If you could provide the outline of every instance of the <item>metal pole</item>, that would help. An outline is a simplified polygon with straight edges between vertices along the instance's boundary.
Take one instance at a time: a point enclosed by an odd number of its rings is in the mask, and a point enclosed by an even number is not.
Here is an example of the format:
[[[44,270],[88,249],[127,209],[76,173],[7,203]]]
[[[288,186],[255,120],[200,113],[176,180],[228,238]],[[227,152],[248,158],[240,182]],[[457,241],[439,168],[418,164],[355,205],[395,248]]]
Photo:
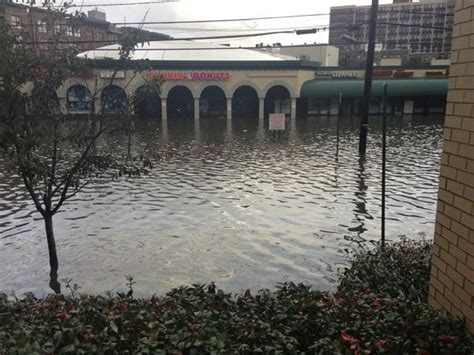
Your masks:
[[[342,114],[342,92],[339,92],[338,111],[338,115],[336,119],[336,158],[338,157],[339,151],[339,143],[340,137],[339,130],[340,132],[339,125],[339,121]]]
[[[383,248],[385,245],[385,207],[386,185],[386,139],[387,129],[386,125],[387,115],[387,97],[388,85],[384,83],[383,100],[383,108],[382,131],[382,194],[381,229],[381,244]]]
[[[378,0],[372,0],[371,14],[370,17],[368,41],[366,67],[364,89],[364,94],[362,103],[360,128],[359,147],[359,154],[366,154],[367,137],[368,131],[368,122],[370,98],[371,92],[373,68],[377,22],[378,4]]]

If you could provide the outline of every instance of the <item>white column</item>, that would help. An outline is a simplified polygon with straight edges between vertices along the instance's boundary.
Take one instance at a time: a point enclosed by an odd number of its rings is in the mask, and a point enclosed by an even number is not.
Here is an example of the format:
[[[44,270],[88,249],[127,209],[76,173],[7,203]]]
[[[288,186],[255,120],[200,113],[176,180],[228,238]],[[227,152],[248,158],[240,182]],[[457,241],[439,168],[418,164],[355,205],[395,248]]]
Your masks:
[[[94,97],[94,114],[98,115],[101,111],[101,104],[102,106],[101,98],[99,97]]]
[[[296,108],[297,98],[291,98],[291,113],[290,117],[291,119],[295,119],[296,117]]]
[[[167,120],[167,98],[161,98],[161,102],[162,116],[162,120]]]
[[[62,97],[59,99],[60,110],[62,114],[66,114],[70,113],[68,111],[67,99]]]
[[[227,98],[227,119],[232,119],[232,98]]]
[[[201,119],[200,118],[200,99],[198,98],[194,98],[194,118],[197,120]]]
[[[264,119],[264,110],[265,98],[259,98],[259,119]]]

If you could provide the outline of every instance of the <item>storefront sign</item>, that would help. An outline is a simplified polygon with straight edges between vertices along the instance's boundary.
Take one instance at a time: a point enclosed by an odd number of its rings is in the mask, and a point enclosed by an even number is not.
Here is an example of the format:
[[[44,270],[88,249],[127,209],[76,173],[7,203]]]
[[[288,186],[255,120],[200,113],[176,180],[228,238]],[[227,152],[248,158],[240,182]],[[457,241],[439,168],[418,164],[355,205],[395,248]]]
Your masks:
[[[391,70],[374,70],[373,72],[373,76],[376,77],[389,77],[393,75],[393,71]]]
[[[343,79],[341,78],[349,79],[354,78],[352,79],[357,79],[359,76],[357,72],[343,71],[338,71],[334,72],[316,72],[315,74],[315,78],[328,78]]]
[[[427,71],[425,75],[427,76],[425,77],[433,77],[448,76],[449,74],[450,73],[446,70],[441,70],[443,71]]]
[[[272,130],[285,130],[285,122],[286,118],[285,113],[271,113],[269,116],[269,129]]]
[[[230,72],[198,71],[190,71],[192,72],[184,71],[147,71],[147,79],[152,79],[158,77],[162,77],[168,81],[226,81],[230,79]]]
[[[398,70],[394,72],[394,77],[412,77],[414,76],[414,72],[412,71],[408,71]]]
[[[398,70],[374,70],[373,72],[373,76],[376,77],[396,77],[400,78],[412,77],[414,76],[414,72],[412,71]]]
[[[315,78],[331,78],[331,72],[315,72]]]
[[[116,73],[112,70],[102,70],[104,71],[100,71],[100,78],[105,79],[110,79],[113,77],[116,79],[124,79],[125,77],[125,71],[117,71]],[[114,77],[114,72],[115,74],[115,76]]]

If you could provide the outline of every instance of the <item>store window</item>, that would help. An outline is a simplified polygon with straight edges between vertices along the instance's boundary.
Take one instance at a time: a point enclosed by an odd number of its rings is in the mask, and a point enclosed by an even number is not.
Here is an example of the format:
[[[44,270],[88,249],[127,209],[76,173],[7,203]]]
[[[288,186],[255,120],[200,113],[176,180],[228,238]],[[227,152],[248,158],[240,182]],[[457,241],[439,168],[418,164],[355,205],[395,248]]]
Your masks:
[[[37,23],[38,32],[41,33],[47,33],[47,24],[45,20],[38,20]]]
[[[11,24],[13,29],[20,30],[22,29],[22,20],[21,16],[13,15],[11,17]]]

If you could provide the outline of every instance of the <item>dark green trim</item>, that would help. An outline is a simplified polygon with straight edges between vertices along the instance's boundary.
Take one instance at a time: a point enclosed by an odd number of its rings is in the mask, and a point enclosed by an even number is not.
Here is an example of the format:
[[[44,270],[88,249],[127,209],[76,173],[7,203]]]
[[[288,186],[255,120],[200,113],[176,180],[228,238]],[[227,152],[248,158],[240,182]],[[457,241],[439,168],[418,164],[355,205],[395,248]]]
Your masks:
[[[383,86],[385,82],[388,86],[388,95],[392,97],[437,96],[446,96],[448,89],[448,78],[410,79],[394,79],[388,78],[386,79],[377,79],[373,81],[371,97],[381,97],[383,94]],[[305,83],[301,90],[301,97],[311,98],[324,97],[337,97],[341,93],[343,97],[362,97],[364,89],[364,80],[345,79],[347,80],[312,80]]]
[[[316,62],[302,61],[291,61],[287,60],[279,61],[154,61],[146,60],[146,63],[154,69],[192,70],[197,70],[201,69],[212,70],[268,70],[319,70],[320,64]],[[89,65],[91,68],[104,69],[110,69],[120,64],[117,60],[109,59],[103,60],[89,60]]]

